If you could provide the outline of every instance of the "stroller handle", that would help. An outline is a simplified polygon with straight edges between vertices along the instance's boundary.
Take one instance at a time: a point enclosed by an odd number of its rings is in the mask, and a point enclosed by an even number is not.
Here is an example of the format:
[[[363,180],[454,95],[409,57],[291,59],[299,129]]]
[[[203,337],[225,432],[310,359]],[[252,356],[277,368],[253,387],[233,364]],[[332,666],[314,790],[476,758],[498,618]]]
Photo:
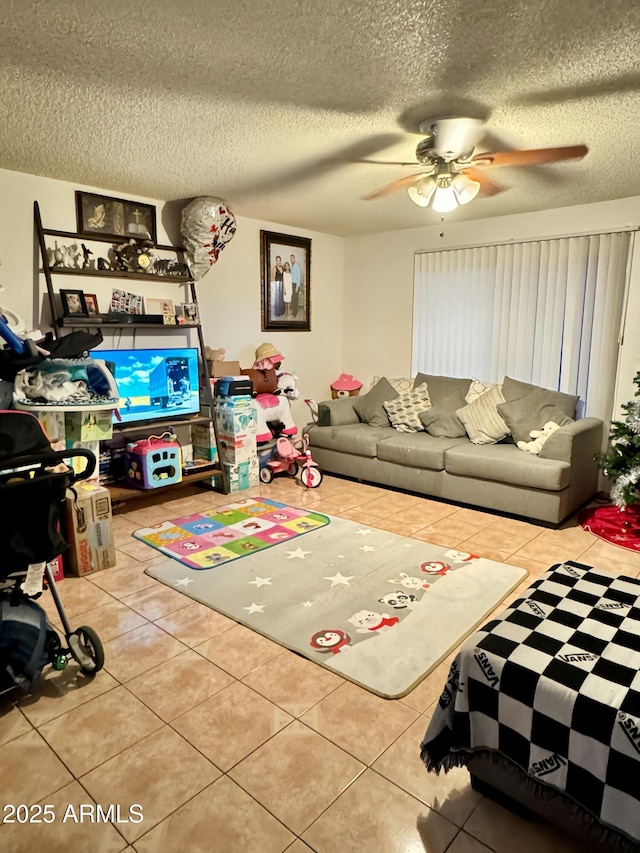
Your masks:
[[[34,454],[11,458],[11,468],[16,468],[29,465],[38,464],[46,466],[54,465],[60,462],[76,457],[84,457],[87,463],[82,472],[77,473],[73,472],[73,482],[86,479],[94,472],[96,465],[96,461],[95,454],[91,451],[84,448],[79,448],[60,451],[51,451],[44,454]]]

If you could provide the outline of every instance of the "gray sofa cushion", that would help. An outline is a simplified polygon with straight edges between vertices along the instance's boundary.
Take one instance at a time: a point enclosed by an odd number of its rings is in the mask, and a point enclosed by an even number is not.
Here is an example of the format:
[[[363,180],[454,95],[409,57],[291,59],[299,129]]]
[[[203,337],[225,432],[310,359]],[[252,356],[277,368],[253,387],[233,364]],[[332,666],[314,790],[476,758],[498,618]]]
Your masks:
[[[466,430],[455,411],[465,406],[465,398],[460,389],[456,389],[450,394],[443,398],[430,409],[420,414],[420,418],[427,432],[433,436],[451,438],[466,436]]]
[[[393,434],[379,441],[377,451],[377,459],[405,466],[435,470],[444,470],[445,451],[461,443],[469,444],[468,438],[437,438],[424,433],[403,434],[393,430]]]
[[[449,448],[445,454],[445,469],[448,473],[492,481],[518,485],[529,488],[542,489],[549,491],[559,491],[567,487],[571,480],[571,465],[567,462],[549,459],[543,459],[521,451],[514,444],[475,445],[468,443]]]
[[[544,397],[546,403],[556,406],[561,409],[566,416],[574,419],[577,402],[579,398],[578,396],[539,387],[535,385],[515,380],[505,375],[502,385],[502,391],[505,401],[509,402],[521,398],[537,389]]]
[[[364,457],[374,458],[380,441],[386,437],[398,435],[397,431],[391,427],[373,427],[366,424],[359,423],[335,427],[323,427],[315,424],[309,431],[312,446]]]
[[[318,404],[318,420],[317,422],[319,426],[335,426],[360,423],[359,417],[354,408],[354,398],[350,397],[345,397],[324,401]]]
[[[471,379],[458,378],[418,373],[414,381],[414,388],[425,382],[426,382],[431,403],[434,406],[438,404],[446,397],[457,390],[459,390],[465,399],[471,383]]]
[[[548,402],[547,392],[543,389],[536,389],[522,397],[497,405],[498,411],[508,426],[515,441],[527,442],[531,439],[530,432],[534,430],[541,430],[546,423],[552,421],[562,427],[573,421],[559,407]]]
[[[382,404],[387,401],[393,400],[399,396],[397,392],[385,377],[382,377],[371,390],[364,395],[354,399],[353,406],[361,421],[371,426],[389,427],[389,418]]]

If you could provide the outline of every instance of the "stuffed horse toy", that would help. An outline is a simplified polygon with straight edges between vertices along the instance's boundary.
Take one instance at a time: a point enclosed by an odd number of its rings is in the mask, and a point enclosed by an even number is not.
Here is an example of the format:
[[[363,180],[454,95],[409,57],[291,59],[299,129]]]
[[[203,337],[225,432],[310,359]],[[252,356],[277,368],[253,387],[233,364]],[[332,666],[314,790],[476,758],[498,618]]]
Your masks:
[[[283,373],[278,376],[274,370],[260,370],[253,368],[242,370],[242,374],[251,378],[254,386],[255,399],[257,404],[257,433],[256,440],[258,444],[270,441],[274,436],[268,424],[278,423],[284,426],[278,430],[279,435],[292,436],[298,432],[291,413],[290,400],[295,400],[299,395],[297,388],[297,377],[289,373]]]

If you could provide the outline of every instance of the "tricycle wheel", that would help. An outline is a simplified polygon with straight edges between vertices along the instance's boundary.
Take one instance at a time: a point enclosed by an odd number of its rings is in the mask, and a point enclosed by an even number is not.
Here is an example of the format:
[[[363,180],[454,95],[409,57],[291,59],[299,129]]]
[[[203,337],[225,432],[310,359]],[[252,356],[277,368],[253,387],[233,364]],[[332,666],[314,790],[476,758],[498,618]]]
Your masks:
[[[320,485],[323,479],[323,474],[317,467],[306,467],[302,469],[301,478],[302,483],[308,488],[315,488]]]
[[[90,627],[86,626],[82,626],[70,634],[67,639],[69,646],[69,650],[84,672],[88,674],[94,674],[101,670],[104,664],[104,652],[100,639],[94,630]]]
[[[299,468],[298,463],[295,461],[291,463],[287,469],[287,473],[289,477],[296,477],[298,473]]]
[[[265,467],[261,468],[259,473],[260,481],[266,484],[270,483],[273,477],[273,474],[270,468],[265,466]]]

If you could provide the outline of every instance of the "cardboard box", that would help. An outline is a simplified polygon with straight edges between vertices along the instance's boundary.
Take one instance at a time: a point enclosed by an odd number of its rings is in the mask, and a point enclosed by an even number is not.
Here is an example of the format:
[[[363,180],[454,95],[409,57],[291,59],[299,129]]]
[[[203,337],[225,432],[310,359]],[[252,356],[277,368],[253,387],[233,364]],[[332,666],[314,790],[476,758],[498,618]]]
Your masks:
[[[193,451],[192,458],[208,460],[206,461],[216,461],[218,451],[217,450],[215,434],[213,424],[194,424],[191,428],[191,440]]]
[[[210,378],[220,378],[226,376],[239,376],[241,372],[240,364],[236,361],[208,361],[209,372]]]
[[[68,573],[77,576],[84,576],[90,573],[115,566],[116,562],[116,553],[112,535],[110,495],[108,489],[93,483],[79,482],[74,487],[78,497],[76,501],[72,491],[68,489],[65,501],[64,518],[65,534],[70,547],[64,554],[68,561],[66,567]]]
[[[225,463],[225,467],[227,476],[227,480],[230,493],[244,490],[250,488],[251,484],[250,479],[250,463],[247,461],[234,464]]]
[[[90,442],[110,439],[113,433],[112,410],[89,411],[83,411],[66,413],[65,418],[66,441]]]
[[[225,402],[220,402],[216,404],[216,423],[219,436],[253,436],[254,440],[257,433],[257,411],[255,402],[251,401],[249,404],[239,407],[227,404],[225,397]]]

